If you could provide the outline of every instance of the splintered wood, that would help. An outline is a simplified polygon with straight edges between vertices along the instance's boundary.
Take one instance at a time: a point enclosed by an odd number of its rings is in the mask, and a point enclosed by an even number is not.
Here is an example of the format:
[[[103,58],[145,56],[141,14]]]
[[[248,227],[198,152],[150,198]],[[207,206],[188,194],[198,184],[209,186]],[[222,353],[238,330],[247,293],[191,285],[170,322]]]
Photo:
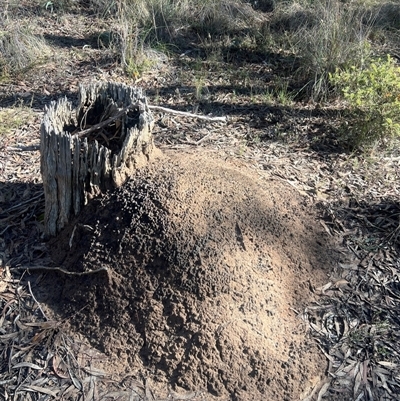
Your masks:
[[[46,108],[41,127],[41,172],[43,180],[45,196],[45,236],[52,236],[59,232],[70,220],[72,216],[77,215],[88,200],[110,188],[121,186],[137,168],[147,163],[149,159],[157,153],[152,137],[153,119],[145,98],[140,88],[134,88],[121,84],[107,82],[86,87],[80,86],[79,105],[75,110],[70,101],[64,98],[52,103]]]

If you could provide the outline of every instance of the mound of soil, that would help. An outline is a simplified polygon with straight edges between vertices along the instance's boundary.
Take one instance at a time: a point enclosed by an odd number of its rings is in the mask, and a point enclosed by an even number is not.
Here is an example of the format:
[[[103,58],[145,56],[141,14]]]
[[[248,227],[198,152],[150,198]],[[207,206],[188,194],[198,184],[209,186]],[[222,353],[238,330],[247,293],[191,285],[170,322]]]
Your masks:
[[[311,299],[310,285],[322,285],[333,263],[325,237],[320,231],[307,205],[294,189],[280,182],[266,180],[245,165],[234,164],[205,155],[169,153],[151,165],[142,169],[124,186],[89,204],[76,221],[63,231],[51,244],[54,261],[68,270],[82,272],[106,267],[108,271],[79,276],[61,276],[56,272],[48,274],[41,286],[47,293],[40,298],[69,321],[70,329],[83,335],[93,346],[113,357],[113,371],[141,372],[160,384],[170,383],[174,388],[203,389],[212,395],[233,400],[296,400],[307,393],[325,369],[325,362],[307,335],[301,321],[296,315]]]

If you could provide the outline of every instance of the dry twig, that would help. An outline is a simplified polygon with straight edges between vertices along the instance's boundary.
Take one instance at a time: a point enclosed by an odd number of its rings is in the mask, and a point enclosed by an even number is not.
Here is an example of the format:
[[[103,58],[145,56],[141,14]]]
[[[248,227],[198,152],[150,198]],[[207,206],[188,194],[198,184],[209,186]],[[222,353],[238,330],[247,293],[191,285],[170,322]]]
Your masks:
[[[164,107],[161,106],[149,105],[149,109],[163,112],[170,113],[186,117],[189,117],[203,120],[213,122],[224,122],[228,121],[226,116],[218,117],[212,117],[185,112],[179,111]]]
[[[66,275],[73,276],[83,276],[93,274],[104,271],[108,273],[108,268],[104,267],[94,270],[82,272],[71,272],[64,269],[60,267],[35,266],[34,266],[22,266],[20,267],[11,268],[10,270],[11,272],[15,271],[19,271],[23,270],[28,271],[56,271]]]

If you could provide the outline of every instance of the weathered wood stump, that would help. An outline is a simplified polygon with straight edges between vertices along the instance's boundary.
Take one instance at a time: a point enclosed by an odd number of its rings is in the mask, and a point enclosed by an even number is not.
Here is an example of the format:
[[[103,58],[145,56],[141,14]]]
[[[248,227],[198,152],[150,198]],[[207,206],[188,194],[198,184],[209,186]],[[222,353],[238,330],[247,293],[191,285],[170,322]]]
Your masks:
[[[113,187],[121,186],[137,168],[147,163],[157,152],[152,138],[153,119],[148,107],[146,99],[141,90],[121,84],[107,82],[86,87],[80,86],[78,107],[75,109],[70,101],[66,98],[54,101],[46,108],[41,127],[41,172],[43,180],[45,197],[45,236],[52,236],[59,232],[70,220],[72,216],[77,215],[88,200]]]

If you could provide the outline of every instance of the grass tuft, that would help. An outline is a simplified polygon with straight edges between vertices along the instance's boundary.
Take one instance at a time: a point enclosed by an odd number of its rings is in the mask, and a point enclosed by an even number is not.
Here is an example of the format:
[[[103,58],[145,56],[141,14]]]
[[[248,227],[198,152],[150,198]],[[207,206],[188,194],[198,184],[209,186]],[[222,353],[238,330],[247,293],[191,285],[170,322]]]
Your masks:
[[[14,105],[13,107],[5,108],[0,108],[0,145],[2,141],[7,139],[7,137],[25,124],[32,118],[34,114],[31,108],[20,105]]]
[[[371,47],[368,40],[374,21],[374,17],[371,13],[367,14],[365,8],[357,6],[354,2],[343,2],[339,0],[323,0],[316,2],[304,0],[299,2],[281,3],[277,9],[271,23],[271,29],[278,33],[285,35],[287,45],[295,54],[298,59],[298,66],[294,76],[299,82],[303,82],[303,92],[314,100],[327,100],[332,93],[328,75],[338,69],[349,65],[362,67],[371,54]]]
[[[4,78],[8,76],[13,75],[36,65],[45,59],[50,54],[50,50],[44,39],[38,36],[34,35],[28,27],[13,23],[4,20],[0,22],[0,77]]]

